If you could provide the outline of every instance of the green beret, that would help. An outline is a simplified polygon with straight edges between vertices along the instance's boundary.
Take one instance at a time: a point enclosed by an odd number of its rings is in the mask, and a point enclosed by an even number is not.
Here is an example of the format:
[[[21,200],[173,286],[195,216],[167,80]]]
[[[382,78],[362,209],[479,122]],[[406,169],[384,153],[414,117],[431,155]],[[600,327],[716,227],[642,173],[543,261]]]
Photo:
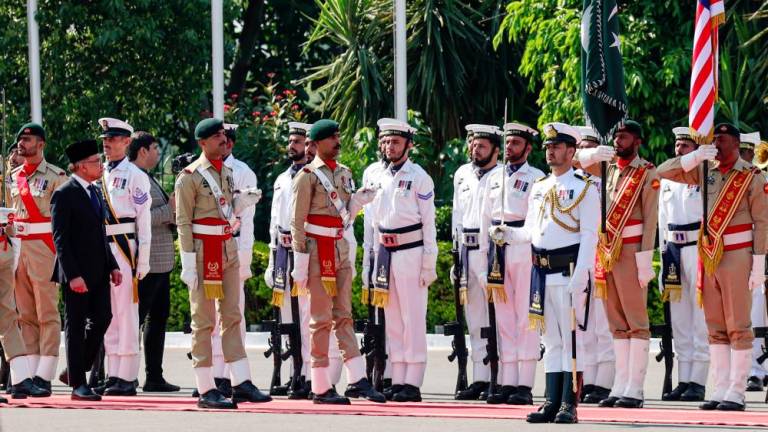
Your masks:
[[[212,136],[224,128],[224,124],[222,120],[213,118],[207,118],[200,121],[197,125],[195,129],[195,139],[199,140],[206,139]]]
[[[631,133],[641,138],[643,137],[642,126],[637,122],[633,120],[627,119],[619,126],[616,132],[622,131]]]
[[[31,122],[22,126],[17,133],[15,137],[15,140],[17,143],[21,135],[31,135],[41,137],[44,141],[45,137],[45,132],[43,127],[37,123]]]
[[[309,138],[313,141],[317,141],[325,139],[332,136],[339,131],[339,124],[335,121],[328,119],[323,119],[314,123],[311,128],[309,132]]]
[[[716,126],[714,131],[714,135],[724,134],[733,136],[740,140],[740,130],[734,125],[730,123],[721,123]]]

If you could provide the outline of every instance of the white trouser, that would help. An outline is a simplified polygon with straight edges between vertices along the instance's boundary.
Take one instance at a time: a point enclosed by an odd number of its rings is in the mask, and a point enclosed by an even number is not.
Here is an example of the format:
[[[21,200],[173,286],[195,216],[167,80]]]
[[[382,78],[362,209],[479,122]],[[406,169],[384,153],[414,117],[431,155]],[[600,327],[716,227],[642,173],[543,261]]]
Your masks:
[[[229,378],[230,374],[230,370],[225,362],[222,345],[220,317],[217,310],[214,328],[211,334],[212,349],[213,361],[213,374],[215,378]],[[241,316],[240,327],[241,339],[245,346],[246,330],[246,326],[244,314],[245,301],[244,288],[244,282],[240,281],[240,285],[238,302]]]
[[[571,295],[567,290],[567,284],[551,284],[547,283],[545,291],[545,303],[544,308],[545,330],[542,338],[545,347],[544,364],[546,373],[559,372],[572,372],[571,315]],[[584,354],[583,331],[576,329],[576,354],[577,362],[576,367],[577,371],[583,371]],[[583,322],[583,305],[586,298],[585,294],[581,293],[573,298],[576,306],[578,322]],[[563,280],[557,275],[547,275],[548,278],[555,276]]]
[[[523,360],[538,360],[540,355],[539,334],[535,331],[529,329],[529,320],[528,316],[531,278],[531,261],[530,244],[526,243],[522,245],[507,246],[505,256],[505,291],[507,298],[506,302],[495,301],[498,334],[499,338],[498,343],[500,355],[500,361],[505,363]],[[519,250],[518,246],[522,246],[522,251]]]
[[[752,300],[751,319],[753,327],[762,327],[766,326],[766,298],[762,289],[756,289],[752,291]],[[767,373],[765,366],[768,366],[768,360],[762,365],[757,362],[757,358],[762,354],[762,349],[765,342],[763,338],[755,338],[753,342],[753,352],[750,376],[756,376],[762,379]]]
[[[472,250],[468,251],[467,300],[465,307],[465,316],[470,338],[470,354],[473,365],[473,373],[472,378],[473,382],[490,381],[490,369],[488,365],[484,365],[482,361],[486,356],[486,347],[487,341],[481,337],[481,328],[489,326],[487,297],[485,288],[487,280],[481,280],[481,276],[485,279],[487,272],[487,257],[485,253],[478,250]]]
[[[595,286],[593,281],[592,288],[592,295],[586,332],[583,333],[584,346],[589,348],[584,351],[584,376],[583,381],[585,385],[590,384],[610,389],[613,382],[615,356],[613,348],[613,339],[610,331],[603,300],[598,298],[594,297]]]
[[[393,365],[397,363],[405,363],[403,381],[410,379],[409,384],[420,387],[423,381],[424,366],[427,360],[426,319],[428,288],[421,286],[420,279],[421,265],[423,246],[394,252],[390,255],[389,292],[389,299],[385,311],[385,322],[386,338],[389,351],[389,359]],[[392,384],[404,384],[407,382],[394,382],[394,375]]]
[[[709,346],[708,333],[703,309],[697,305],[698,248],[694,245],[685,247],[681,251],[681,271],[682,291],[680,301],[670,302],[670,308],[675,356],[678,362],[678,382],[695,382],[701,385],[706,385],[709,360]]]
[[[131,382],[137,378],[139,369],[139,324],[138,303],[134,303],[133,276],[130,263],[120,251],[115,243],[110,243],[110,247],[122,274],[122,281],[120,285],[110,284],[111,306],[112,318],[109,326],[104,336],[104,344],[109,376],[118,377]],[[135,254],[136,246],[135,240],[130,240],[131,251]]]

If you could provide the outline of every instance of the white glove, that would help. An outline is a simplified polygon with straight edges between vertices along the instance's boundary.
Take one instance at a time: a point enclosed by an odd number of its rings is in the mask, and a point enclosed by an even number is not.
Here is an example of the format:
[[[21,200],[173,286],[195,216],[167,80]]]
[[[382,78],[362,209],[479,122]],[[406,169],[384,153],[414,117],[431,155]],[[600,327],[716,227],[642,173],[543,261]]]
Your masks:
[[[238,250],[239,264],[239,273],[240,281],[244,282],[253,276],[251,270],[251,266],[253,255],[250,250]]]
[[[449,275],[451,283],[452,283],[453,286],[457,281],[456,280],[456,276],[455,272],[456,270],[454,265],[452,265],[450,269]]]
[[[294,251],[294,267],[291,275],[294,283],[298,285],[300,291],[305,290],[308,280],[309,258],[309,253],[302,253]]]
[[[357,242],[354,233],[352,226],[350,226],[344,231],[343,238],[347,240],[348,248],[348,256],[351,268],[352,274],[352,280],[357,276],[356,263]]]
[[[136,273],[138,280],[140,280],[144,279],[149,272],[150,270],[150,265],[148,264],[139,263],[137,266]]]
[[[362,286],[367,289],[370,285],[370,251],[364,248],[363,255],[361,280],[362,278]]]
[[[587,284],[589,280],[589,272],[588,268],[576,266],[571,277],[567,288],[568,292],[572,295],[582,292],[586,289]]]
[[[757,289],[762,287],[765,281],[765,255],[752,255],[752,268],[749,279],[749,283],[748,283],[750,291]]]
[[[697,149],[687,154],[682,156],[680,161],[682,167],[686,172],[694,169],[704,161],[710,161],[714,160],[718,153],[717,148],[713,145],[700,145]]]
[[[234,208],[235,214],[239,215],[246,209],[257,204],[260,200],[262,196],[262,191],[255,187],[250,187],[252,188],[247,188],[237,191],[234,200]]]
[[[363,207],[373,201],[377,193],[377,189],[372,189],[363,187],[359,189],[351,196],[348,209],[353,219],[360,211]]]
[[[428,255],[424,254],[422,260],[420,275],[420,281],[421,287],[425,288],[427,287],[437,280],[436,265],[436,255]]]
[[[491,226],[489,229],[489,234],[491,241],[497,245],[501,246],[507,243],[511,243],[512,238],[511,228],[505,225],[500,225],[496,226]]]
[[[21,239],[14,237],[10,238],[12,244],[13,252],[13,266],[12,270],[14,275],[18,266],[21,250]]]
[[[649,250],[645,251],[636,252],[635,256],[636,258],[636,263],[638,270],[638,280],[641,288],[645,288],[650,281],[656,276],[652,264],[653,250]]]
[[[137,261],[137,265],[136,274],[138,279],[141,280],[149,273],[150,269],[150,265],[149,263],[151,251],[151,244],[140,244],[138,248]]]
[[[596,146],[598,147],[587,149],[580,149],[578,153],[578,160],[582,167],[585,168],[599,162],[612,161],[616,154],[614,147],[603,145]]]
[[[190,290],[194,290],[198,288],[198,278],[196,264],[196,252],[180,252],[182,270],[179,278],[187,285]]]
[[[264,274],[264,279],[267,286],[272,289],[274,286],[273,274],[274,270],[274,264],[273,262],[274,258],[273,256],[275,251],[272,249],[272,245],[270,245],[269,257],[268,266]]]

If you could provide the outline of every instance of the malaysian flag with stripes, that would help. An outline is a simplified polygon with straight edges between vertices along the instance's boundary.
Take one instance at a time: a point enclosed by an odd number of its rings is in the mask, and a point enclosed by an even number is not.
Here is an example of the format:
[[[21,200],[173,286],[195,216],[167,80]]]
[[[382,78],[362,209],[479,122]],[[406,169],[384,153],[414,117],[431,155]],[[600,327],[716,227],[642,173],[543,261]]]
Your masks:
[[[699,143],[711,143],[714,129],[715,103],[717,98],[718,66],[718,28],[725,20],[724,0],[697,0],[694,37],[693,44],[692,69],[689,109],[689,125],[692,137]]]

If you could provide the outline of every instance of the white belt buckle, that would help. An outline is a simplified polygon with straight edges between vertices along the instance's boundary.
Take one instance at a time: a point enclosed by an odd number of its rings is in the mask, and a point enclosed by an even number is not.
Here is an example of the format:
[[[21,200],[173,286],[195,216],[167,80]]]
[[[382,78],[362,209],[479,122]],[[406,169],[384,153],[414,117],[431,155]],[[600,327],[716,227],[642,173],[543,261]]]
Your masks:
[[[675,231],[671,234],[673,234],[673,241],[676,243],[687,243],[687,232],[685,231]]]
[[[281,234],[280,237],[280,241],[282,246],[285,247],[291,247],[292,245],[292,235],[290,234]]]
[[[394,247],[399,246],[398,236],[397,234],[389,233],[383,233],[381,234],[380,235],[380,242],[386,247]]]
[[[467,246],[476,246],[478,243],[477,233],[464,233],[464,244]]]

